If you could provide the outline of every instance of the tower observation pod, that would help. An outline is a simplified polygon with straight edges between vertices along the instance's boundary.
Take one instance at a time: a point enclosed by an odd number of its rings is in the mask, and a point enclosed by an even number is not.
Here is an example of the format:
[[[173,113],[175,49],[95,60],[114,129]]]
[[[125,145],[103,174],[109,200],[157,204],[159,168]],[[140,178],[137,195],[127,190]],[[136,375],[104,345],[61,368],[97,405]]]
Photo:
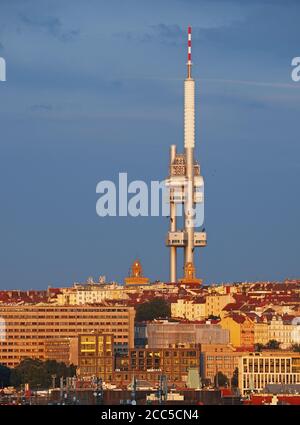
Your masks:
[[[165,182],[169,192],[168,198],[170,205],[170,224],[168,233],[166,243],[170,250],[170,282],[174,283],[177,282],[177,248],[183,248],[183,277],[178,280],[178,282],[192,284],[201,284],[202,280],[196,277],[196,271],[194,261],[194,254],[195,248],[201,247],[205,247],[207,243],[206,234],[204,230],[195,231],[195,228],[203,225],[204,199],[204,181],[200,171],[200,166],[194,158],[195,138],[195,82],[192,76],[192,59],[191,55],[192,37],[191,27],[189,25],[188,30],[188,45],[187,76],[184,82],[184,153],[181,154],[177,153],[176,145],[171,145],[170,150],[170,156],[169,175]],[[182,230],[178,230],[179,207],[183,213],[183,221]],[[197,212],[201,214],[200,225],[197,219]]]

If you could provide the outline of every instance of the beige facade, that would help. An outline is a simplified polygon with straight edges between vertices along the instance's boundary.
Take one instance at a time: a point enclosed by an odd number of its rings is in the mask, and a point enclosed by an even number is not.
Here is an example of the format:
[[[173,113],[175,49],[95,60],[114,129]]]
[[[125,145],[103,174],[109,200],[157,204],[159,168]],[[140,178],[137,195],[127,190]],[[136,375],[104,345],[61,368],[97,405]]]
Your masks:
[[[254,353],[246,355],[240,357],[239,364],[239,385],[242,395],[244,395],[250,392],[262,392],[268,384],[280,384],[284,389],[284,385],[293,384],[300,384],[300,353],[291,353],[276,351],[272,352]]]
[[[202,303],[192,300],[178,299],[176,303],[171,303],[171,317],[184,318],[192,321],[197,320],[201,320],[205,319],[206,309],[204,301]]]
[[[16,366],[21,360],[27,357],[45,359],[45,341],[49,342],[50,339],[61,339],[77,337],[79,333],[102,332],[109,332],[114,334],[115,349],[120,351],[134,347],[134,322],[135,312],[133,307],[95,305],[73,306],[60,306],[48,304],[37,304],[35,305],[0,305],[0,363],[12,367]]]
[[[87,304],[100,303],[106,300],[124,300],[128,299],[128,296],[124,290],[120,285],[113,284],[111,285],[95,285],[77,286],[70,288],[63,288],[62,293],[57,295],[57,304],[62,305],[82,305]]]
[[[287,323],[284,322],[280,316],[276,317],[275,315],[270,322],[268,330],[269,332],[269,340],[275,340],[281,343],[281,348],[289,348],[292,344],[292,336],[293,326],[291,322]]]
[[[263,344],[263,345],[267,344],[270,339],[269,336],[269,326],[267,322],[254,322],[254,344]]]
[[[233,376],[235,369],[239,367],[239,360],[243,353],[235,350],[235,348],[230,345],[226,344],[201,344],[201,378],[206,380],[206,379],[213,383],[216,375],[219,372],[223,373],[229,380],[230,385],[231,383],[231,379]]]
[[[221,316],[221,313],[224,307],[228,304],[234,302],[234,297],[230,294],[211,294],[206,297],[206,317],[213,316]]]

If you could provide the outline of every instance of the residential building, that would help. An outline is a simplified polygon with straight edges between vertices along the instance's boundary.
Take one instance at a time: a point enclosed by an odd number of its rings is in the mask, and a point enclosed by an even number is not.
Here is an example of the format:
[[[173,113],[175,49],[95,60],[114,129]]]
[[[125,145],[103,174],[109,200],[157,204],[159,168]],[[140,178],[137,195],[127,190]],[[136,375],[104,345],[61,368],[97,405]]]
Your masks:
[[[223,309],[226,305],[234,302],[234,298],[233,298],[232,294],[228,293],[229,294],[224,294],[212,293],[214,294],[207,295],[206,298],[206,305],[205,303],[206,309],[206,317],[213,316],[220,316]]]
[[[233,313],[221,319],[220,324],[223,329],[229,330],[230,334],[230,341],[233,346],[238,347],[253,347],[254,343],[254,323],[248,316],[244,314]]]
[[[111,382],[114,366],[114,334],[102,332],[104,333],[84,334],[78,335],[78,364],[77,373],[79,377],[84,378],[98,377],[103,379],[104,382]]]
[[[254,322],[254,344],[259,344],[266,345],[270,339],[269,336],[269,325],[266,319],[264,318],[257,318]]]
[[[282,316],[274,315],[270,321],[268,330],[269,332],[269,340],[274,340],[278,341],[283,349],[289,348],[292,344],[292,333],[293,329],[292,320],[293,318],[289,316]]]
[[[179,299],[175,302],[171,304],[171,316],[175,318],[182,318],[193,321],[200,320],[204,320],[206,316],[206,307],[204,297],[199,299]]]

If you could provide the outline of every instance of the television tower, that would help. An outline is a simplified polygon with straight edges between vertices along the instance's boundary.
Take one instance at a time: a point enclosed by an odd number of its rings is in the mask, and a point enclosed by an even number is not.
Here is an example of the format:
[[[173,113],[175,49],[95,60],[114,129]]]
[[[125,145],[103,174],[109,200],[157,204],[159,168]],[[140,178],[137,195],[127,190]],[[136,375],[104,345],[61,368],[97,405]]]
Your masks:
[[[188,28],[188,48],[187,77],[184,82],[184,153],[179,155],[176,151],[176,145],[170,145],[170,158],[169,175],[165,182],[169,190],[170,214],[170,226],[166,244],[170,249],[170,282],[177,283],[177,248],[183,248],[184,252],[184,272],[183,277],[179,281],[183,283],[190,283],[201,284],[203,280],[197,279],[194,261],[194,249],[197,247],[204,247],[207,243],[205,231],[194,231],[194,227],[202,226],[204,214],[204,181],[200,171],[200,165],[194,160],[195,134],[195,82],[192,76],[192,70],[191,47],[192,33],[190,25]],[[184,207],[184,217],[183,230],[177,230],[177,222],[178,210],[180,205]],[[196,222],[197,215],[196,210],[200,216],[200,223]]]

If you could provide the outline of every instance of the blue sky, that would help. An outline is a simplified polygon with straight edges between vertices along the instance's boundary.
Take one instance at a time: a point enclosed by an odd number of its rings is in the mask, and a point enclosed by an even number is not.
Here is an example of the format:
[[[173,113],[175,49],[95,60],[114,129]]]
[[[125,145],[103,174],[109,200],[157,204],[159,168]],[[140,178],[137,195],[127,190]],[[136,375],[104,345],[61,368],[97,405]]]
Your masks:
[[[99,218],[96,214],[96,184],[103,179],[117,180],[118,173],[127,171],[130,179],[161,180],[168,174],[168,146],[173,143],[182,148],[183,119],[182,110],[186,55],[186,26],[193,26],[193,74],[197,82],[197,156],[200,160],[206,186],[205,226],[208,233],[208,247],[195,255],[198,273],[207,283],[216,282],[299,277],[300,204],[299,189],[300,161],[299,128],[300,106],[300,84],[291,81],[291,59],[300,55],[299,19],[300,5],[298,1],[269,1],[165,0],[90,1],[0,0],[0,54],[7,62],[7,83],[0,82],[0,218],[0,288],[43,288],[49,285],[66,285],[101,275],[120,281],[127,275],[130,264],[137,255],[141,259],[146,275],[154,279],[168,279],[168,251],[164,244],[168,223],[167,218]]]

